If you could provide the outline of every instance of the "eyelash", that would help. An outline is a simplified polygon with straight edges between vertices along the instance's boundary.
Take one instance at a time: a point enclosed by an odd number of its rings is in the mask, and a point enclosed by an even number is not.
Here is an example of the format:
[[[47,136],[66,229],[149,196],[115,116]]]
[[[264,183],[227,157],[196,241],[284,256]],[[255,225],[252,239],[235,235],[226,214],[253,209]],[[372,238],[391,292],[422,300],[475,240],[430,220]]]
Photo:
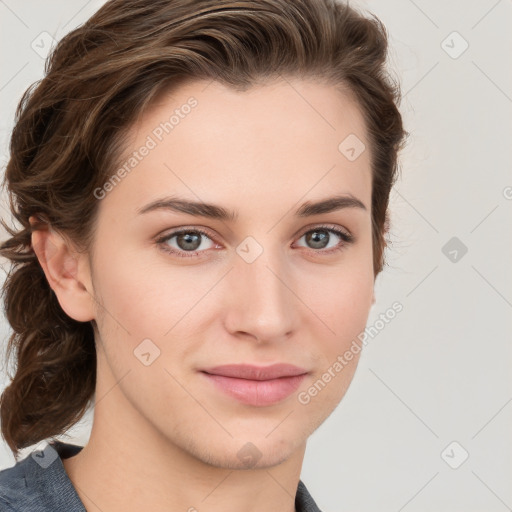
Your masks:
[[[193,227],[195,228],[186,228],[177,230],[157,239],[156,242],[159,247],[165,252],[183,258],[199,256],[208,250],[196,251],[187,251],[171,249],[168,244],[164,243],[176,236],[185,233],[199,233],[211,240],[214,241],[210,234],[203,229]],[[350,234],[328,225],[319,225],[306,231],[301,234],[300,238],[309,233],[315,231],[326,231],[333,233],[341,238],[343,242],[335,247],[326,250],[318,249],[319,250],[305,248],[307,250],[317,254],[328,255],[332,254],[344,249],[349,244],[353,243],[354,237]]]

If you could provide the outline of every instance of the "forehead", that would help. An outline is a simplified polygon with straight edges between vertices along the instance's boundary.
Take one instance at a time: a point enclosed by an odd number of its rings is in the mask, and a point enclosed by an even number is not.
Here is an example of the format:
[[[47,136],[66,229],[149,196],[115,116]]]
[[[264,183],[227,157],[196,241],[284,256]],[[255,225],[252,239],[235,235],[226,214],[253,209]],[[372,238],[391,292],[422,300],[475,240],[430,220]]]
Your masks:
[[[232,209],[254,206],[260,201],[271,202],[274,198],[282,207],[284,199],[292,204],[301,199],[313,199],[337,192],[350,193],[359,198],[369,207],[371,188],[370,153],[363,116],[356,103],[349,97],[332,86],[312,81],[286,79],[252,87],[242,92],[213,81],[199,81],[186,84],[168,94],[163,94],[128,132],[126,149],[119,159],[117,168],[126,167],[123,179],[108,194],[106,203],[135,212],[143,204],[166,193],[208,202],[222,202]]]

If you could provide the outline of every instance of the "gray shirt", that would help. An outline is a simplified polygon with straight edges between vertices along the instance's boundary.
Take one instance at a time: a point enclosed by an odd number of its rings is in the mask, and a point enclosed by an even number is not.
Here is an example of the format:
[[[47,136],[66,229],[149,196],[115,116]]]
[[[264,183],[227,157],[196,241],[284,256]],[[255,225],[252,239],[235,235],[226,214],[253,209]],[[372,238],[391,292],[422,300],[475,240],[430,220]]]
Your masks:
[[[9,468],[0,471],[0,512],[87,512],[64,468],[62,459],[70,457],[78,453],[83,447],[54,440],[42,451],[35,451]],[[301,480],[299,480],[295,501],[296,512],[321,512]]]

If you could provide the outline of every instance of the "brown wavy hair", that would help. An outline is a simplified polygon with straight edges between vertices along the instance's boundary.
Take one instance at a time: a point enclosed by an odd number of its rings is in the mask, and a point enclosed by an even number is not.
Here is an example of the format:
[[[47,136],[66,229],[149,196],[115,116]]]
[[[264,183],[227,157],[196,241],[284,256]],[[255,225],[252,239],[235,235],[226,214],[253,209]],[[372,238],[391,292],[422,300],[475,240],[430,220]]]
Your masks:
[[[195,79],[217,80],[241,91],[278,77],[314,78],[334,86],[353,97],[363,113],[370,144],[372,172],[372,241],[375,278],[383,268],[389,194],[398,172],[398,154],[409,134],[404,129],[398,107],[401,97],[399,83],[386,68],[388,37],[384,25],[374,14],[367,15],[334,0],[110,0],[83,24],[62,38],[47,59],[44,78],[30,86],[23,94],[17,108],[3,184],[7,189],[11,213],[22,228],[14,229],[1,220],[10,237],[0,245],[0,254],[12,262],[3,287],[4,311],[13,331],[7,344],[7,361],[15,354],[15,372],[0,398],[1,434],[17,459],[19,450],[61,434],[79,421],[93,400],[96,378],[95,322],[76,322],[62,310],[31,245],[31,232],[49,225],[87,252],[92,249],[98,202],[93,192],[113,176],[127,130],[161,94]],[[36,215],[40,222],[31,227],[28,217]]]

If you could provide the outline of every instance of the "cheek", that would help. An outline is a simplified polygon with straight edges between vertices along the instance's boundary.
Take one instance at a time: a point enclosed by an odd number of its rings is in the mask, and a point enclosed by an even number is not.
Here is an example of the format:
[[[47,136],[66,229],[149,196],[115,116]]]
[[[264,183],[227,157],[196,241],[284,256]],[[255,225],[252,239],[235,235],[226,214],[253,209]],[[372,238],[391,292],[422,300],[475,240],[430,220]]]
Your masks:
[[[122,245],[105,244],[101,253],[98,253],[96,264],[98,270],[95,274],[95,291],[101,304],[111,315],[109,321],[122,323],[126,330],[131,332],[137,330],[138,326],[152,325],[156,328],[159,323],[170,323],[183,297],[187,292],[186,287],[179,286],[179,273],[164,275],[157,265],[150,263],[141,249],[122,248]]]
[[[154,260],[149,262],[136,253],[125,257],[116,256],[111,253],[109,258],[98,273],[97,280],[101,284],[98,311],[98,325],[102,339],[108,340],[106,351],[108,359],[115,362],[117,371],[120,375],[129,368],[141,370],[137,355],[149,353],[152,360],[151,368],[162,366],[170,368],[198,348],[201,337],[197,335],[203,327],[197,318],[206,319],[211,312],[213,303],[204,297],[219,277],[209,276],[206,280],[203,272],[202,278],[190,268],[176,267]],[[145,378],[153,379],[153,371],[147,373]]]
[[[323,327],[323,331],[326,335],[321,338],[330,340],[332,345],[338,347],[359,334],[365,328],[372,302],[374,282],[371,258],[368,258],[368,264],[363,266],[351,266],[332,268],[329,274],[316,275],[315,282],[307,283],[302,296],[308,298],[306,302],[313,314]]]
[[[371,262],[361,268],[349,267],[341,268],[327,280],[323,280],[324,286],[307,295],[308,303],[315,314],[314,319],[316,329],[314,334],[316,358],[315,372],[309,380],[301,389],[297,397],[298,403],[305,407],[304,411],[311,417],[317,417],[323,421],[332,411],[344,396],[352,381],[363,348],[359,337],[366,327],[373,294],[373,276]]]
[[[109,361],[121,375],[126,369],[141,366],[134,356],[134,350],[146,339],[151,340],[160,349],[162,334],[169,329],[169,323],[163,319],[161,309],[165,303],[161,286],[155,286],[155,277],[142,265],[138,265],[135,257],[123,256],[123,251],[115,252],[108,247],[97,257],[94,288],[97,302],[96,312],[99,332]]]

